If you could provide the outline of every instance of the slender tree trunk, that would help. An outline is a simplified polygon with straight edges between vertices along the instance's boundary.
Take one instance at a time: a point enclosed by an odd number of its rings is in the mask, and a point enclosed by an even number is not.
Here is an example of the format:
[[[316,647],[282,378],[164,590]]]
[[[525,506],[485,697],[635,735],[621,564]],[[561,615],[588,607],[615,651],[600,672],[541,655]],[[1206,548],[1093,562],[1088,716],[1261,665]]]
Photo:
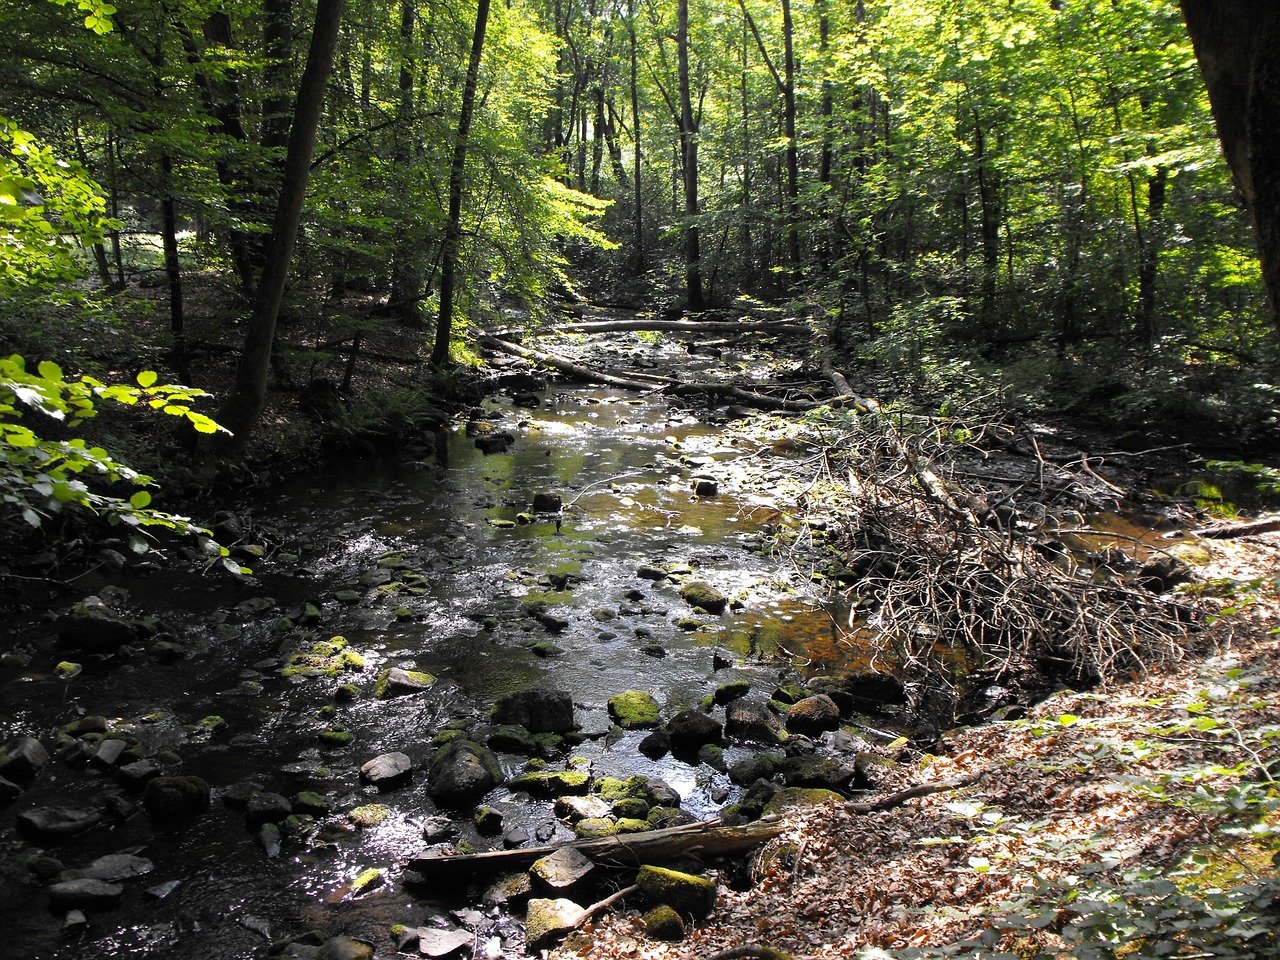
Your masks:
[[[264,72],[265,97],[263,103],[263,121],[260,140],[263,146],[271,150],[287,147],[290,122],[289,77],[291,71],[293,18],[291,0],[264,0],[263,43],[270,61]]]
[[[697,221],[699,214],[698,183],[698,135],[692,105],[689,65],[688,20],[688,0],[679,0],[677,33],[678,77],[680,108],[680,153],[684,200],[686,255],[686,296],[688,309],[696,313],[704,308],[699,227]]]
[[[784,135],[787,141],[786,158],[787,226],[787,241],[788,259],[793,271],[799,272],[801,263],[799,193],[798,188],[798,152],[796,122],[795,68],[793,42],[793,27],[790,0],[781,0],[783,23],[784,61]]]
[[[1144,228],[1142,216],[1135,209],[1135,223],[1138,248],[1138,301],[1137,334],[1142,344],[1149,348],[1154,344],[1156,337],[1156,288],[1161,247],[1159,229],[1167,192],[1168,168],[1161,164],[1147,182],[1147,199]]]
[[[819,160],[818,179],[821,191],[820,206],[820,231],[815,253],[819,273],[824,276],[830,272],[832,255],[831,246],[831,202],[832,184],[834,96],[828,57],[830,27],[827,0],[817,0],[816,7],[819,24],[819,56],[823,74],[819,113],[822,139]]]
[[[449,181],[449,209],[442,251],[439,293],[439,305],[434,342],[430,362],[438,368],[448,364],[454,312],[454,290],[461,237],[461,219],[466,157],[490,4],[489,0],[478,0],[475,28],[463,92]]]
[[[641,134],[641,117],[639,105],[638,63],[637,39],[635,25],[635,0],[629,0],[628,20],[630,47],[630,93],[632,114],[634,147],[633,159],[634,201],[634,253],[637,272],[643,271],[646,261],[643,209],[643,196],[641,174],[642,155]]]
[[[316,17],[305,69],[300,80],[290,128],[282,182],[271,237],[253,311],[248,323],[245,342],[232,389],[216,419],[234,434],[234,443],[242,447],[265,407],[267,381],[271,363],[276,324],[297,237],[317,131],[322,113],[327,82],[331,73],[345,0],[317,0]]]
[[[414,107],[414,89],[416,62],[412,55],[416,9],[415,0],[401,0],[399,40],[402,46],[402,57],[398,80],[400,96],[397,123],[394,132],[393,159],[397,171],[409,169],[412,151],[411,142]],[[420,235],[414,230],[404,230],[392,253],[390,301],[389,305],[402,322],[415,326],[421,325],[423,321],[419,305],[419,296],[422,281],[420,264],[417,249],[420,245]]]
[[[990,320],[995,306],[999,260],[999,195],[996,172],[987,148],[987,136],[982,125],[982,119],[975,108],[973,112],[975,139],[975,160],[979,200],[980,228],[982,254],[981,291],[979,314],[984,320]]]
[[[1280,4],[1272,0],[1181,0],[1181,7],[1204,78],[1223,151],[1252,218],[1272,322],[1280,335]]]

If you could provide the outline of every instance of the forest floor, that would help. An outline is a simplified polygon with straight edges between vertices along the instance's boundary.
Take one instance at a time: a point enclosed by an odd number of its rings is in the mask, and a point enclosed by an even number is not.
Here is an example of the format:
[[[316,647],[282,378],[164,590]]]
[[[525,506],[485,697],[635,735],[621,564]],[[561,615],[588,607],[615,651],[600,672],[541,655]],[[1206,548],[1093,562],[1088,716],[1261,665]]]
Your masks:
[[[722,890],[717,910],[678,944],[662,944],[646,937],[637,913],[609,916],[574,935],[552,957],[588,960],[705,958],[748,944],[800,957],[911,956],[932,956],[930,949],[964,943],[959,956],[1114,956],[1191,956],[1274,957],[1280,949],[1280,901],[1276,877],[1280,827],[1275,777],[1280,751],[1280,644],[1271,627],[1280,622],[1274,593],[1217,622],[1209,648],[1180,666],[1103,690],[1059,693],[1035,707],[1026,719],[955,730],[942,738],[943,752],[900,767],[891,789],[976,775],[973,786],[926,796],[894,809],[866,814],[832,804],[789,816],[785,834],[757,853],[750,887]],[[1237,551],[1233,574],[1275,575],[1280,542],[1273,534]]]

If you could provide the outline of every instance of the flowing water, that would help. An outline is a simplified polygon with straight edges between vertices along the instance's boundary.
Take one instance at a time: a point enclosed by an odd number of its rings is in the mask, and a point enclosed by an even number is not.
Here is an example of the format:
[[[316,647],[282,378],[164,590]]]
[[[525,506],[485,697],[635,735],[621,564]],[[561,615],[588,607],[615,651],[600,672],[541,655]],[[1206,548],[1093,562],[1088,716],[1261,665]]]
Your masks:
[[[359,783],[359,764],[386,751],[404,751],[422,771],[434,735],[451,722],[474,722],[504,693],[534,687],[568,690],[585,740],[572,751],[601,775],[656,774],[677,790],[688,812],[705,817],[736,795],[726,776],[704,765],[646,759],[635,749],[642,734],[611,730],[605,703],[629,688],[652,692],[668,716],[699,703],[725,681],[745,679],[764,694],[797,671],[824,671],[854,658],[833,625],[847,619],[838,601],[812,592],[807,575],[769,556],[770,530],[783,506],[771,490],[743,489],[724,479],[716,496],[694,495],[695,475],[728,476],[734,460],[760,456],[756,446],[734,446],[720,432],[659,400],[588,390],[547,393],[536,409],[491,399],[484,410],[492,425],[518,435],[510,451],[485,456],[459,426],[442,436],[436,460],[396,465],[363,463],[295,482],[247,510],[263,526],[279,530],[284,545],[243,582],[173,573],[121,580],[131,609],[161,616],[191,655],[165,666],[144,657],[95,663],[67,682],[52,667],[69,653],[39,643],[29,663],[10,659],[1,675],[0,735],[48,734],[81,713],[106,715],[144,747],[215,786],[212,809],[194,822],[162,829],[139,811],[46,850],[69,868],[106,853],[135,852],[155,862],[153,874],[128,882],[122,906],[89,915],[88,928],[65,932],[42,884],[26,868],[35,852],[14,837],[13,816],[28,807],[58,803],[92,807],[117,792],[106,774],[55,761],[25,794],[6,805],[1,841],[10,856],[0,917],[8,941],[0,956],[17,958],[198,957],[207,960],[263,955],[268,940],[312,928],[369,938],[389,957],[388,927],[426,923],[449,906],[418,896],[400,864],[423,847],[422,823],[438,813],[420,771],[410,786],[381,795]],[[289,797],[308,789],[327,796],[335,812],[308,841],[286,840],[280,856],[268,858],[239,813],[219,802],[222,789],[246,779]],[[281,620],[310,603],[321,611],[313,639],[342,635],[365,662],[365,670],[335,678],[283,679],[278,665],[298,644],[298,632]],[[532,838],[566,837],[550,806],[500,788],[484,801]],[[642,567],[681,570],[720,589],[738,608],[719,617],[695,613],[679,598],[675,582],[641,578]],[[438,678],[430,692],[381,700],[372,695],[374,676],[391,665],[426,671]],[[518,927],[500,916],[486,921],[492,952],[520,950]],[[369,866],[384,869],[388,883],[361,898],[348,897],[350,881]],[[355,829],[344,814],[370,802],[389,807],[381,825]],[[349,747],[318,747],[317,735],[337,721],[353,736]],[[559,495],[561,513],[530,515],[534,494]],[[339,680],[360,685],[360,699],[330,708]],[[466,814],[454,813],[461,841],[484,845]],[[387,588],[396,567],[421,574],[409,590]],[[108,586],[95,574],[78,584],[85,594]],[[519,772],[526,758],[503,755],[506,771]],[[561,620],[554,632],[533,615],[540,610]],[[226,726],[200,722],[216,714]]]

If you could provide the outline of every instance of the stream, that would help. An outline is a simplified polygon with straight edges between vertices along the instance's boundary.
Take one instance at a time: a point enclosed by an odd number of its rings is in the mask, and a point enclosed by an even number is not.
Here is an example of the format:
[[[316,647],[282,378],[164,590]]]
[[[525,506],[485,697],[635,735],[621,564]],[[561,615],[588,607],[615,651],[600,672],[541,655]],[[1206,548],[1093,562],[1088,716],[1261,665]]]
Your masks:
[[[766,697],[778,684],[858,662],[834,625],[848,618],[837,597],[815,589],[808,574],[771,555],[772,529],[785,505],[734,471],[736,461],[798,454],[730,441],[719,429],[664,401],[602,390],[554,389],[527,396],[499,395],[439,437],[435,456],[415,463],[353,462],[291,483],[240,509],[269,548],[246,579],[163,568],[146,577],[90,573],[61,604],[95,593],[134,615],[156,615],[180,656],[155,658],[134,647],[112,656],[76,656],[48,638],[48,618],[11,623],[17,639],[0,664],[0,740],[35,735],[55,754],[53,761],[3,810],[0,921],[8,941],[0,954],[20,960],[197,957],[210,960],[263,956],[270,942],[315,928],[377,943],[377,956],[394,956],[391,925],[466,925],[480,933],[478,953],[523,955],[522,926],[500,910],[465,909],[481,890],[460,890],[454,903],[419,894],[401,864],[426,846],[425,825],[472,849],[571,837],[551,804],[499,786],[482,801],[503,816],[500,836],[481,836],[467,811],[440,811],[427,792],[423,767],[441,730],[477,724],[506,693],[537,688],[568,691],[577,725],[570,751],[549,757],[551,767],[589,763],[593,776],[654,775],[673,787],[686,813],[706,819],[741,793],[723,771],[695,761],[645,757],[638,748],[645,730],[623,731],[610,722],[607,700],[628,689],[653,693],[665,718],[704,702],[723,683],[744,680]],[[60,751],[53,733],[79,716],[102,716],[143,755],[213,786],[213,803],[203,815],[174,825],[156,823],[103,767]],[[65,910],[50,904],[45,878],[118,852],[136,854],[154,865],[146,875],[126,880],[122,903],[64,928]],[[247,781],[290,798],[306,790],[323,796],[331,809],[305,837],[285,837],[278,856],[268,856],[229,799]],[[13,827],[17,813],[56,805],[107,809],[105,822],[61,843],[25,841]],[[339,636],[361,663],[333,676],[283,676],[290,655]],[[409,785],[381,794],[357,775],[364,761],[391,751],[408,754],[418,769]],[[376,677],[393,666],[434,676],[430,690],[402,696],[375,697]],[[680,598],[677,583],[691,578],[711,584],[731,601],[723,615],[696,611]],[[384,870],[382,886],[354,897],[351,882],[369,867]],[[475,440],[506,430],[516,439],[507,451],[485,454]],[[524,770],[528,757],[497,752],[507,776]],[[70,658],[84,667],[69,679],[56,665]],[[334,702],[342,682],[357,688],[350,702]],[[750,755],[733,745],[724,750],[727,763]],[[352,816],[353,809],[383,804],[376,816]]]

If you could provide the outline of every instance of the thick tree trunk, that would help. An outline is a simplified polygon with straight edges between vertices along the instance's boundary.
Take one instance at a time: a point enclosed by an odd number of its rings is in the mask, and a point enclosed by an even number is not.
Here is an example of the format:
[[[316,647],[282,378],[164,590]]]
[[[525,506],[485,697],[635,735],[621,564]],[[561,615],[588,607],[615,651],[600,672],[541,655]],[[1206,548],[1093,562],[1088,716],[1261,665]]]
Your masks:
[[[234,442],[242,447],[264,408],[276,325],[296,241],[314,147],[343,13],[344,0],[318,0],[314,27],[304,73],[300,81],[290,130],[283,178],[269,246],[233,388],[216,419],[235,436]]]
[[[787,241],[788,259],[792,269],[798,273],[800,266],[800,220],[798,178],[798,150],[796,124],[795,65],[792,18],[790,0],[780,0],[783,23],[784,57],[784,134],[787,140],[786,157],[787,225]]]
[[[443,243],[439,293],[439,305],[434,342],[430,362],[437,367],[445,366],[448,361],[453,324],[454,304],[454,289],[461,237],[461,218],[466,156],[490,3],[486,0],[479,0],[467,74],[463,91],[456,139],[450,173],[448,219]]]
[[[1272,321],[1280,334],[1280,4],[1274,0],[1181,0],[1181,7],[1204,78],[1223,151],[1252,217]]]
[[[630,61],[630,91],[632,114],[634,146],[633,157],[634,217],[634,256],[637,272],[643,271],[646,260],[643,222],[643,196],[641,175],[642,171],[641,116],[639,104],[638,64],[637,40],[635,26],[635,0],[630,0],[628,13],[629,21]]]
[[[414,37],[416,5],[412,0],[401,0],[399,39],[403,49],[398,81],[400,96],[397,123],[394,133],[393,157],[397,171],[410,168],[412,128],[414,109],[414,89],[416,61],[411,53]],[[391,280],[389,306],[402,322],[415,326],[422,325],[419,297],[422,282],[420,257],[421,237],[415,230],[404,230],[392,253]]]

